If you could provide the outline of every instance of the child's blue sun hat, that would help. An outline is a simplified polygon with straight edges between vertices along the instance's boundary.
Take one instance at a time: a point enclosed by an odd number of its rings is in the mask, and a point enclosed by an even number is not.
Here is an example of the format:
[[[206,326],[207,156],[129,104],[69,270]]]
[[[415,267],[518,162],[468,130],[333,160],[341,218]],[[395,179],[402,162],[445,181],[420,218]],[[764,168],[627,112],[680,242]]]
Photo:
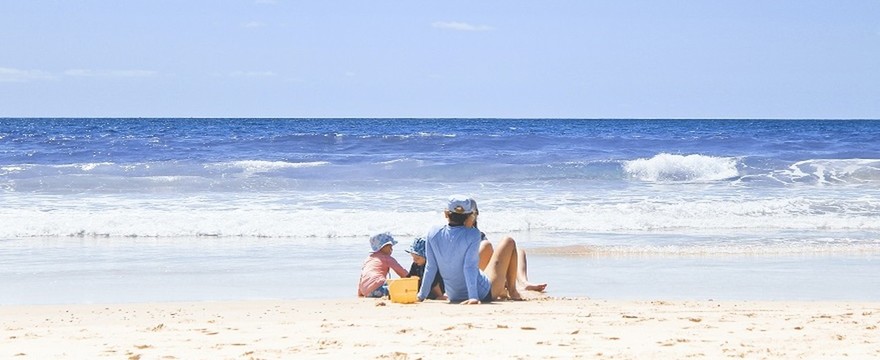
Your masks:
[[[409,250],[406,250],[406,252],[424,257],[426,257],[425,252],[426,242],[424,238],[419,237],[414,240]]]
[[[393,238],[391,234],[387,232],[375,235],[370,238],[370,244],[373,252],[379,251],[383,247],[387,244],[396,245],[397,241]]]

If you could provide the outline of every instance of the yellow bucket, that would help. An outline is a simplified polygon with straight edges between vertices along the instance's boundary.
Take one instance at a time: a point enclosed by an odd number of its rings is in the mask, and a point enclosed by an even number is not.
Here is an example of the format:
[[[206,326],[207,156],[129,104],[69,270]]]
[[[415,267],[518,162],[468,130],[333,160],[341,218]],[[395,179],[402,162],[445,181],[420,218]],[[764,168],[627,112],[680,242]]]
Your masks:
[[[419,277],[412,277],[387,280],[390,297],[391,302],[396,303],[408,304],[417,302],[418,284]]]

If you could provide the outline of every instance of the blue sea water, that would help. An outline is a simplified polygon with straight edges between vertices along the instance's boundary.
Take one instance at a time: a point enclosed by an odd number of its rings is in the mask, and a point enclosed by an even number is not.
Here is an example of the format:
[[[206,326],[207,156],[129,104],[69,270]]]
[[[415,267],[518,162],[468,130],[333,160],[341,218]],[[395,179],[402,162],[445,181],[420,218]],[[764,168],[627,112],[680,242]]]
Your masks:
[[[779,273],[775,281],[792,285],[790,293],[777,283],[766,297],[819,298],[828,291],[808,289],[811,281],[826,278],[826,288],[851,278],[862,288],[880,288],[880,265],[880,121],[798,120],[344,119],[0,119],[0,286],[19,290],[0,296],[0,303],[178,300],[209,298],[286,298],[350,296],[370,234],[388,230],[400,240],[395,256],[407,266],[405,245],[442,220],[444,199],[454,193],[470,194],[481,204],[480,227],[494,238],[511,233],[530,254],[531,277],[545,277],[557,295],[763,298],[767,289],[733,293],[711,288],[703,277],[758,282]],[[880,290],[836,290],[845,298],[880,299]],[[679,270],[659,280],[650,278],[658,268]],[[672,280],[685,288],[668,294],[661,285]]]

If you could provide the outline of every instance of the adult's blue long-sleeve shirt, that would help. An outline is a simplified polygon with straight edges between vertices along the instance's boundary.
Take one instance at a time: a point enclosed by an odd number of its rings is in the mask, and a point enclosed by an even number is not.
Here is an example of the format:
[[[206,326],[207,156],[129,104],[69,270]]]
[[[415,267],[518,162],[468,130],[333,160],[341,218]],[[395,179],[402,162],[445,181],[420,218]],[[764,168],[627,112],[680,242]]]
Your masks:
[[[471,299],[481,300],[489,294],[490,284],[487,278],[478,268],[479,256],[480,230],[473,228],[462,226],[446,226],[432,228],[426,236],[426,260],[425,277],[419,290],[418,298],[424,300],[428,295],[431,289],[431,285],[438,270],[443,279],[447,296],[451,302],[459,302]]]

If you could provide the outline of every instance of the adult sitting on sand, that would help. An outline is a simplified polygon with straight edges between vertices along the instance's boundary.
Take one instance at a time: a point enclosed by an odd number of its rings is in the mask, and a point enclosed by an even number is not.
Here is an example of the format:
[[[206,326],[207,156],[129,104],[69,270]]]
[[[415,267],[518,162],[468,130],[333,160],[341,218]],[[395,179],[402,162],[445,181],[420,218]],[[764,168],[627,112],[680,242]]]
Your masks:
[[[526,255],[525,250],[517,247],[517,287],[523,289],[533,291],[543,292],[547,288],[547,283],[533,283],[529,281],[528,276]],[[481,240],[479,248],[479,269],[485,270],[489,263],[494,252],[494,248],[484,233],[481,230]],[[473,227],[477,227],[477,219],[479,212],[476,201],[472,200],[474,209],[474,216]],[[513,238],[506,236],[502,240],[502,242],[509,241],[513,241]]]
[[[463,304],[477,304],[498,299],[522,300],[516,288],[518,258],[516,244],[512,238],[504,238],[494,251],[484,272],[479,269],[479,246],[481,238],[479,229],[473,227],[475,219],[474,212],[474,200],[462,195],[454,195],[449,198],[444,215],[447,220],[447,225],[432,228],[426,237],[426,254],[427,260],[424,278],[417,297],[421,301],[427,298],[437,270],[443,276],[446,293],[450,302],[459,302]]]

